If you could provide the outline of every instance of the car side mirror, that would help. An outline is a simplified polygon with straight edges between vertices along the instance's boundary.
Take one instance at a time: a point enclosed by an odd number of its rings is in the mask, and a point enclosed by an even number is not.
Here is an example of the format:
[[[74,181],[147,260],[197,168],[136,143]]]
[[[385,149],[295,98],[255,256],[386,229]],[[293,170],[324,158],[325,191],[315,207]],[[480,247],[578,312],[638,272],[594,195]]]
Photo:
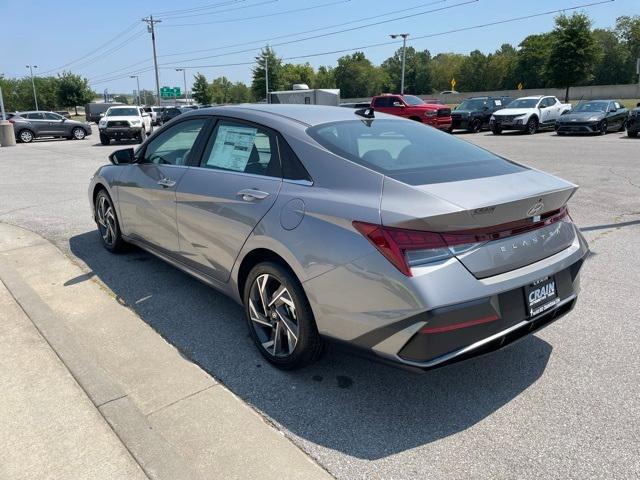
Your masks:
[[[105,113],[101,113],[100,112],[99,117],[104,117],[105,115]]]
[[[404,104],[400,102],[394,102],[393,105],[394,107],[398,107],[403,108],[404,106]]]
[[[546,108],[546,105],[540,105],[539,108],[542,109]]]
[[[636,105],[636,107],[640,107],[640,103],[639,101]]]
[[[112,164],[116,165],[133,163],[135,161],[134,148],[125,148],[127,149],[122,149],[114,151],[108,158]]]
[[[610,112],[612,113],[617,111],[618,110],[614,107],[610,108],[609,112]]]

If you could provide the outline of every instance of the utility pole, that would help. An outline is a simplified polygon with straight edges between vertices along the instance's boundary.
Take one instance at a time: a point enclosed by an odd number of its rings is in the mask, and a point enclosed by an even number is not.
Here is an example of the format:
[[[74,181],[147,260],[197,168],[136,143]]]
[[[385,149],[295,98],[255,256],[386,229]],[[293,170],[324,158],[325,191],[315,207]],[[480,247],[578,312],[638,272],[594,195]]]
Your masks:
[[[26,69],[27,67],[30,71],[30,74],[32,82],[33,93],[34,97],[35,109],[38,110],[38,105],[37,98],[36,89],[33,72],[33,68],[38,68],[38,66],[36,65],[26,65]]]
[[[156,105],[160,106],[160,96],[159,75],[157,59],[156,51],[155,32],[154,24],[162,22],[159,20],[154,20],[152,14],[147,18],[143,18],[142,21],[147,22],[148,30],[151,34],[152,43],[153,49],[153,56],[155,72],[156,90],[157,101]]]
[[[389,36],[393,39],[395,39],[398,37],[403,37],[403,43],[401,69],[401,89],[400,94],[402,95],[404,94],[405,72],[405,62],[406,44],[406,40],[409,35],[408,33],[403,33],[399,34],[393,34]]]
[[[141,105],[140,89],[139,82],[139,76],[137,75],[131,75],[130,78],[136,78],[137,90],[137,104],[140,105]]]
[[[265,57],[265,81],[266,99],[266,103],[270,103],[269,94],[269,69],[268,71],[269,63],[268,61],[269,57],[269,47],[267,44],[266,51],[267,53]]]
[[[182,68],[176,68],[175,70],[178,72],[182,71],[183,72],[184,88],[185,103],[188,104],[189,104],[187,90],[186,73],[186,69]]]

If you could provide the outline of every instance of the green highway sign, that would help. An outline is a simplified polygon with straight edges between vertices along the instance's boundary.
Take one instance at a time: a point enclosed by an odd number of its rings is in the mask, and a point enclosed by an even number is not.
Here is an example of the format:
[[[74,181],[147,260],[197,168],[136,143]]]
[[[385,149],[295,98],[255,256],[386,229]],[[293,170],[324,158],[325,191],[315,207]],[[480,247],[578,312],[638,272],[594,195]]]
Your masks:
[[[181,96],[181,91],[180,87],[163,87],[160,89],[160,93],[161,97],[176,97]]]

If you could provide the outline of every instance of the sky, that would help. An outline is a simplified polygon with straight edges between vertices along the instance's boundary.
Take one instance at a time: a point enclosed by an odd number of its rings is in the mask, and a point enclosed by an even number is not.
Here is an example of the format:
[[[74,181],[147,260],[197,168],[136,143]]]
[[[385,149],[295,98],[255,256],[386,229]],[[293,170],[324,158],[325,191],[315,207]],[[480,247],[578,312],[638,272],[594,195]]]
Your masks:
[[[183,87],[183,74],[174,68],[186,68],[188,89],[195,73],[202,72],[209,79],[223,75],[233,81],[251,82],[251,63],[263,45],[272,44],[277,55],[293,63],[309,62],[312,66],[335,65],[338,58],[367,45],[384,44],[361,50],[376,64],[380,64],[402,45],[401,40],[391,40],[389,34],[410,33],[408,44],[420,50],[428,49],[433,55],[444,52],[468,53],[476,48],[489,54],[505,43],[516,45],[527,35],[552,30],[555,13],[474,29],[451,31],[561,9],[571,14],[572,7],[603,2],[577,9],[588,14],[597,28],[611,28],[620,15],[640,15],[640,0],[537,0],[533,2],[517,0],[330,0],[138,0],[134,2],[122,0],[80,2],[64,0],[0,0],[0,27],[5,34],[0,45],[0,73],[8,77],[28,76],[27,64],[37,65],[35,75],[53,75],[66,69],[87,77],[96,92],[127,93],[136,89],[136,80],[130,75],[138,75],[141,89],[155,90],[151,37],[142,18],[153,14],[159,21],[156,31],[158,62],[160,66],[160,86]]]

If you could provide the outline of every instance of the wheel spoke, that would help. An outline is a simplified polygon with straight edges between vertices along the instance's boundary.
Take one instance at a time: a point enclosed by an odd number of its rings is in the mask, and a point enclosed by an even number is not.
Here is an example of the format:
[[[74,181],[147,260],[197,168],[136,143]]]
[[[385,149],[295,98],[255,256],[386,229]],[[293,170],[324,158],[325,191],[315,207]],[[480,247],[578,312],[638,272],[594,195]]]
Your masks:
[[[267,297],[266,286],[269,279],[269,274],[264,274],[257,278],[257,282],[258,290],[262,305],[264,315],[268,315],[267,306]]]
[[[252,299],[249,299],[249,303],[250,315],[251,320],[261,325],[269,328],[273,328],[272,324],[268,322],[267,318],[260,314],[255,307]]]
[[[273,355],[276,356],[278,355],[278,350],[280,339],[280,330],[281,332],[280,322],[277,322],[276,325],[274,334],[273,347]]]

